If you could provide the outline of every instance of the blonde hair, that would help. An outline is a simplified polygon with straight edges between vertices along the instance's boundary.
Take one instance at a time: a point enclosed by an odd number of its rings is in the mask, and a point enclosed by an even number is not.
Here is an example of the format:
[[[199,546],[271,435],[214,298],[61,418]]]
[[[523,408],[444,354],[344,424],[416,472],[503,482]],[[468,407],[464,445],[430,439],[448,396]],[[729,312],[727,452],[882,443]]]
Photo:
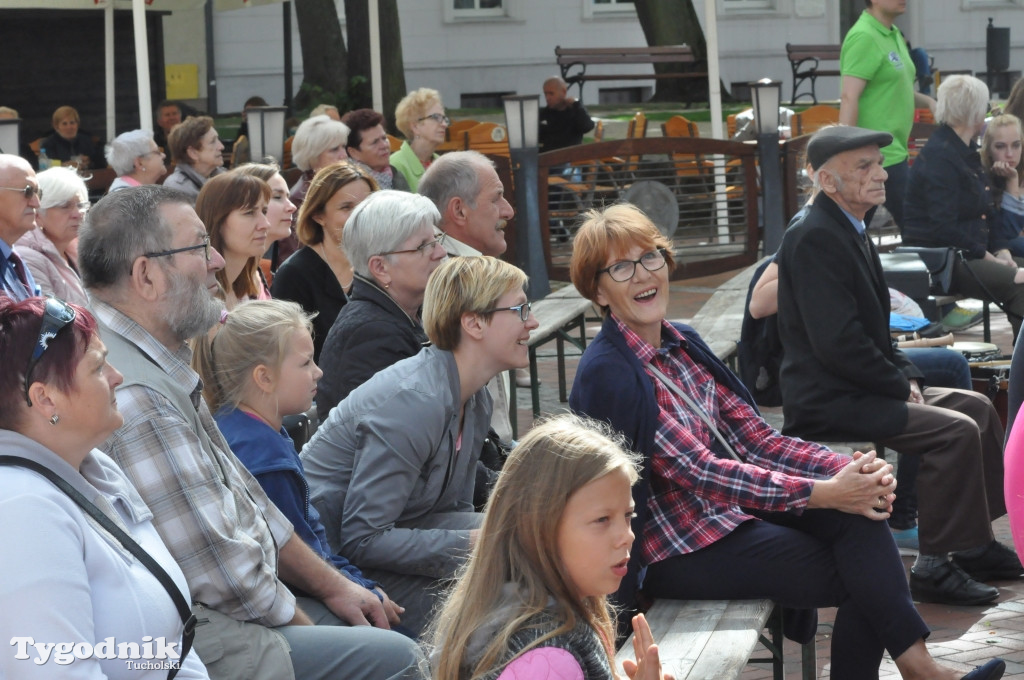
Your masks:
[[[298,303],[284,300],[255,300],[243,302],[230,311],[215,333],[204,334],[196,340],[191,364],[204,382],[203,394],[211,411],[215,412],[224,406],[236,407],[251,390],[253,369],[260,365],[267,366],[276,376],[288,352],[290,338],[295,331],[304,330],[312,333],[312,315],[306,313]]]
[[[570,497],[582,487],[617,470],[624,470],[633,484],[638,478],[639,456],[626,450],[622,436],[612,432],[606,424],[564,413],[536,425],[512,451],[488,501],[479,539],[470,558],[425,637],[433,647],[432,678],[450,680],[476,680],[512,660],[505,657],[512,636],[537,615],[553,609],[559,626],[518,652],[517,656],[553,637],[571,631],[581,620],[601,634],[613,669],[613,615],[605,596],[579,598],[559,554],[557,540],[559,522]],[[467,648],[475,632],[493,619],[506,583],[513,583],[522,601],[489,639],[479,659],[467,664]]]
[[[80,117],[78,111],[73,107],[69,105],[64,105],[57,108],[52,115],[52,125],[55,129],[64,119],[73,119],[75,122],[80,124]]]
[[[396,127],[400,130],[407,140],[411,140],[413,136],[412,126],[420,117],[424,116],[427,110],[435,103],[443,107],[440,94],[437,90],[426,88],[419,88],[406,95],[398,104],[395,111]]]
[[[658,229],[642,210],[627,202],[611,206],[603,210],[592,209],[582,215],[581,224],[573,240],[573,250],[570,263],[570,279],[582,296],[596,304],[599,270],[604,268],[610,256],[623,255],[636,245],[645,250],[663,249],[670,274],[675,267],[671,243]],[[602,313],[606,316],[609,311],[607,306],[602,306]]]
[[[985,130],[980,150],[981,159],[985,168],[991,171],[993,163],[992,154],[992,148],[995,132],[1004,127],[1015,127],[1018,137],[1024,145],[1024,127],[1021,120],[1013,114],[1005,113],[993,117],[988,123]],[[999,205],[1006,187],[1006,178],[990,174],[990,182],[992,186],[995,205]],[[1018,178],[1024,176],[1024,154],[1023,152],[1015,168],[1018,174]]]
[[[488,311],[493,310],[499,298],[510,291],[523,288],[528,280],[526,274],[516,267],[503,261],[490,256],[465,256],[446,259],[431,275],[426,286],[422,312],[424,330],[432,343],[441,350],[454,351],[461,341],[461,321],[463,314],[477,314],[489,320],[491,315]]]

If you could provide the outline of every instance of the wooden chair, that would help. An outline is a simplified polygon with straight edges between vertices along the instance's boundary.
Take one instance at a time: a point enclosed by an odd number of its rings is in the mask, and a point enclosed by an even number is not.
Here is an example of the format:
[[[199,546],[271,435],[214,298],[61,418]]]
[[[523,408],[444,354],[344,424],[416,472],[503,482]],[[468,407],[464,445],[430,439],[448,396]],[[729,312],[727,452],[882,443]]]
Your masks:
[[[927,124],[934,124],[935,122],[932,110],[928,108],[924,108],[920,109],[915,109],[914,121]]]
[[[824,126],[839,123],[839,112],[837,108],[824,105],[816,105],[792,116],[790,123],[793,137],[811,134]]]
[[[697,125],[683,116],[679,115],[674,115],[665,122],[661,124],[662,133],[664,137],[689,137],[691,138],[700,137],[699,129]]]
[[[726,119],[726,124],[727,138],[731,140],[735,136],[736,132],[736,114],[729,114]]]
[[[645,138],[647,129],[647,120],[645,114],[642,112],[638,111],[630,121],[627,127],[627,138]]]
[[[390,134],[387,134],[388,139],[391,153],[393,153],[399,150],[402,144],[403,140]]]
[[[674,163],[677,177],[682,178],[702,177],[707,178],[708,174],[714,170],[714,164],[704,159],[700,154],[673,153],[669,154],[670,160]],[[663,137],[700,138],[699,128],[695,123],[680,115],[675,115],[661,125]]]
[[[490,154],[508,157],[510,154],[506,126],[495,123],[481,123],[463,132],[465,143],[464,149],[474,150],[484,154]]]
[[[479,124],[480,121],[469,119],[461,119],[452,121],[446,130],[446,141],[460,141],[462,138],[462,133]]]

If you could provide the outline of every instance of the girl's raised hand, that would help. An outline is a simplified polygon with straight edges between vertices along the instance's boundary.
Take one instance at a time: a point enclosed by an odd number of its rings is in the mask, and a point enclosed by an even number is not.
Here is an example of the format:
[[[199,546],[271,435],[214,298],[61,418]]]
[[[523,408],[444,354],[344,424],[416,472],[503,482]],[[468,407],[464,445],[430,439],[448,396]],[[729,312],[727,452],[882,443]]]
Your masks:
[[[663,673],[661,665],[657,646],[654,642],[651,630],[643,614],[638,614],[632,620],[634,630],[633,643],[636,662],[629,660],[623,661],[623,669],[630,680],[674,680],[672,675]]]

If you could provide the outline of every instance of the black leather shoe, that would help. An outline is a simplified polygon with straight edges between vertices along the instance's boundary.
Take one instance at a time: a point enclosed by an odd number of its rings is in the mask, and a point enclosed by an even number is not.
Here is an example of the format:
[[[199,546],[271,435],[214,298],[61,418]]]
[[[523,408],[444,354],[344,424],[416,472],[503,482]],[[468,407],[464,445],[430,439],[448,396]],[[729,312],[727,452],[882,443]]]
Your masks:
[[[921,602],[929,602],[953,605],[978,605],[988,603],[996,599],[999,595],[998,589],[984,584],[970,578],[967,573],[951,562],[947,562],[942,566],[924,575],[918,574],[912,567],[910,575],[910,589],[914,600]]]
[[[1001,659],[996,658],[991,660],[982,666],[978,667],[963,677],[962,680],[1000,680],[1005,672],[1005,662]]]
[[[952,561],[974,579],[980,581],[1015,579],[1024,574],[1024,568],[1015,551],[993,539],[983,554],[974,558],[967,558],[955,552],[952,556]]]

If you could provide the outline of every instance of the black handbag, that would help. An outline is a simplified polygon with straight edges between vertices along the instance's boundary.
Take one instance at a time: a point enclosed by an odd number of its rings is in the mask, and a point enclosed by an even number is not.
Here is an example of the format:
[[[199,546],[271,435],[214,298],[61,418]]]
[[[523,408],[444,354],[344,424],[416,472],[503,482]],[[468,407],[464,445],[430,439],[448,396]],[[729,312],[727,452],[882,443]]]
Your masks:
[[[921,259],[931,274],[931,294],[936,295],[950,295],[952,288],[953,273],[957,250],[951,247],[937,247],[933,248],[902,246],[895,249],[895,253],[916,253]]]
[[[154,575],[170,596],[183,621],[183,630],[181,652],[177,666],[168,670],[168,680],[173,680],[191,649],[197,620],[188,603],[173,580],[159,564],[136,542],[96,506],[68,482],[51,470],[36,462],[18,456],[2,455],[0,459],[0,466],[11,466],[27,468],[44,476],[68,496],[115,538]]]

